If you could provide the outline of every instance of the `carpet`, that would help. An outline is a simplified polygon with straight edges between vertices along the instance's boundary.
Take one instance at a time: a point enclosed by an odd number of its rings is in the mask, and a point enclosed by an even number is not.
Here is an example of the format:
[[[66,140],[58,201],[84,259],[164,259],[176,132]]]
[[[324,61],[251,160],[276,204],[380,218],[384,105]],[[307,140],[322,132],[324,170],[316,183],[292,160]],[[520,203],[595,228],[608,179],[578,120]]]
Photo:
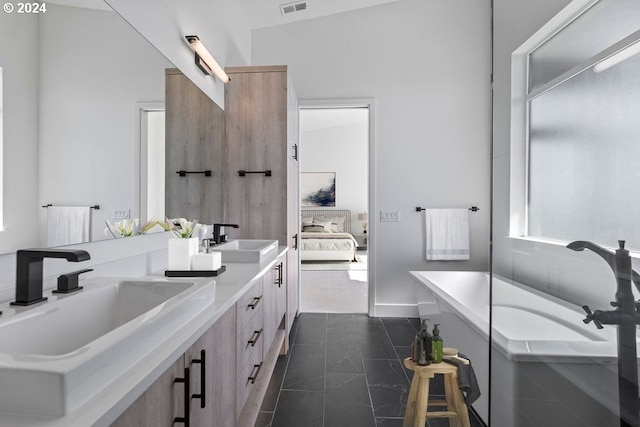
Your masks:
[[[307,313],[368,313],[368,282],[366,270],[305,270],[301,272],[300,283],[301,301],[300,312]]]

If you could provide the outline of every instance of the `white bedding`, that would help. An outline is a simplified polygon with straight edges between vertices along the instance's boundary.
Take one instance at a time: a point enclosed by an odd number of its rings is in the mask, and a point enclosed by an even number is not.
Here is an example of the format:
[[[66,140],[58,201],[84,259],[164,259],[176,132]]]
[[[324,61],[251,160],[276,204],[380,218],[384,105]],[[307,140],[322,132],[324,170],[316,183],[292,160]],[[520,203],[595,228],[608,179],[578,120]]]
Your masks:
[[[301,249],[304,251],[336,251],[355,250],[358,245],[354,237],[349,233],[327,232],[301,232]]]

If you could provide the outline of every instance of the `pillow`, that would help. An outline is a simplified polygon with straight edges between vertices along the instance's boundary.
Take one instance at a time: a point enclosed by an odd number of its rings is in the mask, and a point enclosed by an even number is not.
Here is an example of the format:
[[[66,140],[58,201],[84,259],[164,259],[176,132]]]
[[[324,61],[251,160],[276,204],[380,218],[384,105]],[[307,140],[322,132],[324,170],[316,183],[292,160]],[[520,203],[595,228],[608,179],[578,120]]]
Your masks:
[[[331,223],[330,231],[335,232],[344,232],[344,226],[345,218],[343,217],[317,217],[314,219],[321,221],[326,221]]]
[[[301,228],[303,232],[305,227],[305,226],[309,226],[313,224],[314,217],[302,217],[301,220]]]
[[[315,218],[312,225],[315,226],[321,226],[324,228],[324,232],[332,232],[332,223],[329,221],[322,221]]]
[[[302,229],[303,232],[325,232],[325,227],[322,225],[304,225]]]

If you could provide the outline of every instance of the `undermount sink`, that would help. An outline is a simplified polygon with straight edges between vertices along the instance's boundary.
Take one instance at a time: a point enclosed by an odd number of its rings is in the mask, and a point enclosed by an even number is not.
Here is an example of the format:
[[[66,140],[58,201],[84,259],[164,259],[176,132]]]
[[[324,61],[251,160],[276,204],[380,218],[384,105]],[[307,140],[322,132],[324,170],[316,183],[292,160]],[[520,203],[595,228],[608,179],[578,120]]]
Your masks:
[[[205,286],[206,282],[159,279],[140,280],[105,278],[90,278],[83,281],[84,291],[62,297],[50,296],[48,301],[37,306],[3,309],[4,313],[0,318],[0,412],[60,416],[74,410],[153,350],[161,339],[166,339],[166,327],[190,320],[202,308],[215,299],[214,286]]]
[[[222,262],[237,263],[259,263],[273,256],[277,253],[278,244],[278,240],[237,239],[214,247],[213,251],[220,251],[222,255]]]

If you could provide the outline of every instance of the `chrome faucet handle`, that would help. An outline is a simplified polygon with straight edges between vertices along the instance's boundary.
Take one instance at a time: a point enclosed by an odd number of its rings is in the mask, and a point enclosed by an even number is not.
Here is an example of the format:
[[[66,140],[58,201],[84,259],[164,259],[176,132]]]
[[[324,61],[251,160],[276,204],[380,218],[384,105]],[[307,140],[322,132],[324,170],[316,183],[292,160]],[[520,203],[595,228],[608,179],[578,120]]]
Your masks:
[[[583,321],[586,324],[590,323],[592,320],[594,324],[598,329],[603,329],[603,326],[601,322],[596,318],[597,314],[594,314],[591,310],[587,305],[583,305],[585,306],[582,306],[583,310],[586,312],[587,316]]]

